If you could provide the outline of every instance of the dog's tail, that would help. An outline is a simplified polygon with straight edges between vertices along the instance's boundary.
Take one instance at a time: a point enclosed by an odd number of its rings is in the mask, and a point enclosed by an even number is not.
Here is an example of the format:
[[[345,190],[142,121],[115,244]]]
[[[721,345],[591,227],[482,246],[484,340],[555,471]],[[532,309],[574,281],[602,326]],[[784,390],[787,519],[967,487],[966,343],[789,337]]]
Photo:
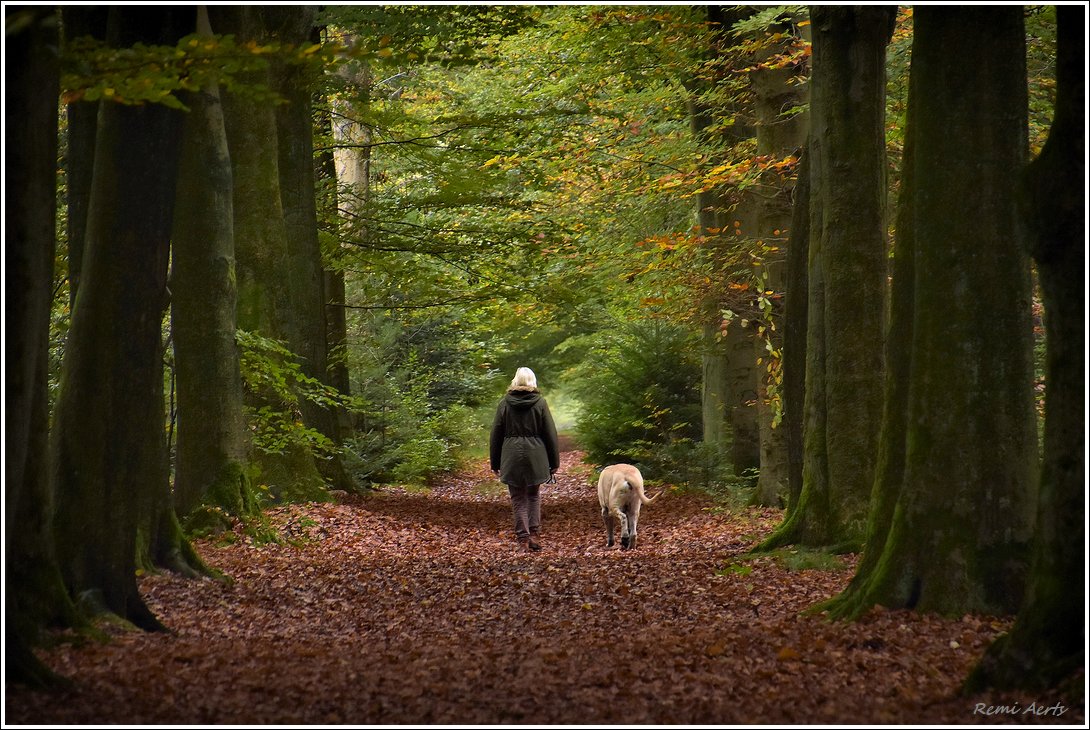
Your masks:
[[[642,504],[647,505],[651,504],[659,498],[665,490],[661,491],[652,497],[648,497],[645,492],[642,482],[638,482],[638,486],[629,483],[635,490]]]

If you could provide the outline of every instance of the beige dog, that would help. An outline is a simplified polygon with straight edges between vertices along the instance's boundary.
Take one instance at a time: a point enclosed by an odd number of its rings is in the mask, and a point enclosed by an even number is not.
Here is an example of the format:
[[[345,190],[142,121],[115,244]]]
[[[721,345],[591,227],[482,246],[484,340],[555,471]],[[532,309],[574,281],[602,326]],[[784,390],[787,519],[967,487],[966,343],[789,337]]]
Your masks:
[[[622,549],[635,549],[637,541],[637,527],[641,505],[650,504],[662,494],[649,498],[645,495],[642,475],[636,467],[626,464],[617,464],[605,468],[600,475],[598,483],[598,496],[602,515],[607,531],[607,547],[614,546],[614,520],[620,525]]]

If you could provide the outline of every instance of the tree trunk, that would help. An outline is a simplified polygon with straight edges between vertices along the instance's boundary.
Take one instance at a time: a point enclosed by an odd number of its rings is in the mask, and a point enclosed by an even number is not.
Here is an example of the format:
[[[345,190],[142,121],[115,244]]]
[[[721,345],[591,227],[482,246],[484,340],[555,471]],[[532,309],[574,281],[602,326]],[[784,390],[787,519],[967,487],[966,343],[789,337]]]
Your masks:
[[[1011,612],[1019,607],[1024,589],[1036,491],[1036,434],[1033,408],[1029,268],[1024,254],[1013,172],[1025,164],[1027,96],[1022,8],[918,7],[915,17],[909,108],[910,119],[901,214],[913,253],[904,252],[899,230],[897,277],[913,276],[911,293],[895,284],[892,338],[904,354],[896,366],[908,374],[898,391],[891,376],[879,477],[866,556],[848,591],[832,606],[837,614],[858,615],[873,604],[953,614]]]
[[[204,499],[237,517],[251,516],[255,506],[249,482],[249,450],[236,331],[236,298],[231,165],[218,87],[212,85],[185,98],[190,110],[186,122],[173,228],[172,290],[172,324],[179,414],[174,493],[174,505],[179,515],[189,515]],[[204,7],[199,10],[198,32],[212,35]]]
[[[718,291],[707,296],[704,303],[702,401],[703,441],[729,453],[734,472],[737,476],[752,475],[760,467],[760,437],[756,414],[757,384],[753,355],[754,331],[735,322],[722,332],[724,300]],[[735,205],[728,215],[741,224],[737,227],[728,225],[727,211],[731,206],[721,190],[698,193],[698,221],[702,234],[710,241],[709,254],[713,260],[724,258],[723,252],[730,249],[735,238],[728,231],[741,230],[748,236],[756,230],[757,211],[753,205]],[[730,147],[753,136],[753,126],[742,123],[736,110],[711,108],[699,97],[703,90],[703,84],[695,84],[691,90],[690,117],[693,136],[711,151]],[[738,20],[753,13],[752,9],[708,6],[707,21],[715,30],[713,43],[707,52],[712,60],[722,58],[730,42],[726,31]],[[729,115],[736,120],[718,137],[713,137],[707,131],[718,115]],[[734,273],[723,269],[717,272],[725,281]]]
[[[338,72],[347,88],[350,102],[343,99],[335,101],[330,119],[330,131],[336,147],[324,162],[334,186],[334,206],[339,216],[349,221],[348,230],[355,240],[366,246],[372,234],[367,220],[367,209],[370,199],[372,148],[372,130],[358,119],[369,112],[372,80],[369,66],[363,61],[341,65]],[[330,326],[330,366],[333,384],[343,393],[350,393],[350,374],[348,364],[346,290],[346,277],[342,261],[344,245],[339,242],[335,249],[326,253],[333,263],[327,274],[327,309]],[[347,432],[352,426],[352,419],[342,410],[342,429]]]
[[[55,414],[52,452],[57,498],[55,525],[58,558],[68,589],[91,607],[105,609],[148,629],[162,628],[139,594],[135,578],[136,531],[148,518],[154,497],[169,478],[166,453],[161,324],[167,297],[166,281],[172,213],[183,113],[163,106],[104,104],[100,113],[82,278],[68,338]],[[112,44],[121,48],[137,42],[172,45],[193,26],[193,9],[158,7],[112,7],[108,35]]]
[[[867,582],[878,567],[893,520],[895,509],[903,488],[905,473],[905,446],[908,428],[909,386],[912,373],[910,363],[913,338],[913,324],[916,281],[915,276],[916,239],[915,234],[916,181],[915,174],[916,136],[915,105],[908,105],[906,117],[901,178],[896,220],[890,305],[890,321],[885,343],[887,364],[882,424],[879,440],[879,451],[864,550],[856,573],[846,591],[821,606],[834,617],[856,618],[869,606],[863,604]],[[915,87],[916,79],[910,78],[910,89]]]
[[[281,196],[279,155],[270,153],[279,149],[275,106],[272,102],[255,100],[227,92],[222,99],[230,154],[234,187],[233,200],[237,288],[237,320],[240,328],[295,346],[301,341],[300,326],[292,306],[291,286],[282,284],[291,267],[286,226]],[[294,499],[322,498],[326,489],[308,448],[292,444],[279,454],[257,454],[255,460],[260,468],[260,480],[271,488],[274,495]],[[241,41],[264,42],[267,37],[263,8],[258,6],[214,6],[209,10],[216,32],[234,34]],[[244,81],[255,84],[271,85],[269,73],[259,72]],[[268,405],[262,394],[252,394],[254,406]]]
[[[786,505],[786,517],[790,516],[797,508],[803,488],[803,434],[807,322],[808,318],[808,268],[810,204],[810,179],[809,144],[807,143],[799,164],[794,195],[794,204],[787,247],[785,309],[783,320],[783,398],[785,435],[787,447],[788,491]]]
[[[1024,177],[1024,189],[1032,238],[1031,253],[1037,261],[1044,301],[1047,348],[1045,442],[1038,507],[1034,561],[1027,597],[1012,631],[991,646],[967,684],[970,690],[987,686],[1037,689],[1057,686],[1084,665],[1085,617],[1085,418],[1085,292],[1084,288],[1085,256],[1085,10],[1077,6],[1058,6],[1057,96],[1054,119],[1047,143]]]
[[[342,244],[337,240],[322,253],[326,264],[324,275],[325,306],[328,344],[327,363],[328,378],[331,385],[346,396],[352,394],[347,354],[347,320],[345,275],[341,253]],[[336,160],[333,150],[326,150],[319,155],[319,175],[324,193],[322,205],[325,210],[326,220],[338,220],[340,198]],[[352,421],[346,409],[337,410],[342,435],[352,431]],[[323,122],[332,138],[336,140],[332,113],[323,113]]]
[[[307,376],[328,384],[327,330],[323,268],[318,232],[313,135],[312,98],[314,82],[303,66],[275,62],[272,75],[275,87],[287,102],[276,107],[281,202],[287,231],[288,279],[292,309],[297,322],[298,341],[291,343],[293,352],[302,357],[302,369]],[[315,6],[276,6],[265,10],[271,27],[283,41],[297,45],[314,40]],[[343,442],[336,410],[304,399],[302,406],[304,423],[316,429],[339,447]],[[318,460],[319,469],[334,488],[354,491],[355,485],[345,470],[340,455]]]
[[[50,623],[76,620],[54,557],[50,518],[54,499],[48,471],[48,352],[56,231],[57,124],[56,101],[59,93],[58,18],[54,8],[8,8],[4,11],[7,28],[20,27],[7,35],[5,50],[7,108],[14,111],[5,116],[6,175],[5,196],[5,470],[5,680],[44,686],[56,680],[31,651],[41,628]]]
[[[66,104],[67,124],[67,153],[65,163],[65,186],[67,193],[67,231],[69,296],[71,305],[76,300],[81,268],[88,205],[92,181],[99,103],[76,100]],[[108,7],[102,6],[65,5],[60,8],[66,43],[86,35],[98,39],[105,38]]]
[[[754,339],[757,387],[756,410],[760,441],[760,472],[750,503],[765,506],[782,505],[789,491],[789,460],[787,427],[783,418],[777,426],[770,391],[771,381],[781,376],[782,358],[774,353],[783,351],[783,323],[782,304],[786,283],[787,232],[792,224],[792,190],[796,182],[792,178],[795,174],[769,169],[762,174],[760,191],[753,193],[758,211],[756,234],[761,243],[762,261],[754,273],[763,283],[762,296],[771,306],[762,310],[757,335]],[[750,74],[751,87],[754,91],[758,156],[781,159],[798,152],[804,144],[808,128],[808,115],[802,114],[784,117],[783,112],[804,103],[805,98],[798,85],[791,83],[797,72],[793,67],[780,68],[759,68]],[[784,51],[785,40],[767,47],[758,61],[764,61],[776,51]],[[790,37],[791,28],[777,29]]]
[[[895,7],[817,6],[812,11],[814,73],[811,80],[811,209],[808,287],[808,324],[804,437],[803,489],[797,508],[761,548],[769,549],[791,543],[836,550],[859,549],[864,535],[877,451],[877,435],[882,405],[883,359],[881,346],[886,320],[885,146],[884,127],[885,48],[891,36],[895,17]]]

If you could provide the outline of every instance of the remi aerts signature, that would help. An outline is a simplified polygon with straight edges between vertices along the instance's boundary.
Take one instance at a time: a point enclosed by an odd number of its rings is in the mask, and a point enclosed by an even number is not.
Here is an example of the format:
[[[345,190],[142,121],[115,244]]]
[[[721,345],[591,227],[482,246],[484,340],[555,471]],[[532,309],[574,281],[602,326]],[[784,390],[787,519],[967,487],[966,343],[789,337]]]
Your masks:
[[[1014,715],[1053,716],[1058,717],[1067,712],[1069,708],[1059,703],[1052,705],[1041,703],[1034,702],[1026,706],[1017,704],[1009,705],[991,705],[984,703],[976,703],[972,714],[980,714],[989,716],[1002,715]]]

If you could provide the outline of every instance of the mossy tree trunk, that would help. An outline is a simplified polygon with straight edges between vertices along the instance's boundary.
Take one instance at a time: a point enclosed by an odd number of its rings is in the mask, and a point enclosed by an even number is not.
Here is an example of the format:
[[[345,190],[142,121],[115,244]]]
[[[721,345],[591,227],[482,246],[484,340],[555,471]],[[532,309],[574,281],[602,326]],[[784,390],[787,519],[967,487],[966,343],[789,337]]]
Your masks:
[[[1040,156],[1030,165],[1024,183],[1031,233],[1031,252],[1037,263],[1044,301],[1047,348],[1044,451],[1037,516],[1034,560],[1027,598],[1010,633],[991,646],[967,684],[970,690],[986,686],[1037,689],[1058,686],[1085,665],[1085,420],[1085,180],[1085,9],[1080,6],[1058,6],[1057,96],[1053,126]]]
[[[302,358],[301,366],[306,375],[329,385],[326,304],[323,263],[318,231],[312,99],[316,82],[313,72],[301,64],[273,63],[272,78],[276,89],[287,102],[276,107],[281,202],[287,231],[288,279],[292,309],[298,324],[298,341],[292,343],[292,350]],[[318,41],[315,25],[316,10],[315,6],[278,6],[266,9],[270,27],[283,41],[296,45]],[[304,423],[318,430],[339,447],[343,440],[336,410],[304,399],[302,406]],[[325,478],[337,489],[354,490],[356,486],[348,475],[338,453],[319,460],[318,465]]]
[[[889,378],[879,473],[866,553],[849,590],[825,606],[835,615],[857,616],[873,605],[957,614],[968,612],[997,613],[1016,611],[1023,598],[1036,495],[1036,437],[1032,395],[1030,280],[1017,204],[1016,172],[1025,164],[1027,95],[1022,8],[920,7],[915,13],[907,140],[897,245],[890,355],[896,369]]]
[[[239,94],[225,93],[222,100],[232,168],[235,247],[237,282],[237,315],[239,327],[285,343],[291,349],[301,341],[300,326],[292,305],[291,287],[284,285],[291,269],[288,239],[280,188],[279,145],[275,104],[267,100],[256,100]],[[255,461],[261,469],[260,479],[277,495],[289,498],[318,498],[324,494],[324,483],[317,469],[312,453],[303,444],[291,444],[279,454],[255,453]],[[216,33],[232,33],[242,41],[265,42],[269,37],[265,19],[266,8],[258,6],[214,6],[209,10]],[[257,72],[244,81],[257,85],[275,86],[269,72]],[[268,405],[269,394],[249,394],[255,406]],[[272,408],[281,409],[281,403],[273,403]]]
[[[7,75],[6,100],[12,111],[5,119],[6,171],[5,200],[5,472],[5,680],[43,686],[55,679],[31,651],[42,628],[52,623],[72,623],[76,620],[55,559],[51,523],[53,494],[48,465],[48,350],[56,234],[57,98],[59,93],[58,18],[55,8],[7,8],[4,13],[8,29],[4,65],[18,71]]]
[[[156,495],[169,488],[164,424],[162,318],[167,301],[167,274],[171,225],[183,113],[158,105],[103,104],[99,118],[94,175],[86,231],[84,265],[63,363],[51,445],[57,501],[54,527],[58,560],[68,588],[73,594],[149,630],[162,628],[139,594],[135,578],[136,531],[147,522]],[[194,26],[194,8],[153,7],[112,7],[107,31],[110,44],[123,48],[134,43],[173,44]]]
[[[887,272],[885,181],[885,51],[895,23],[895,7],[820,6],[812,8],[813,58],[810,147],[811,207],[809,252],[804,438],[803,488],[796,508],[760,548],[769,549],[791,543],[839,550],[857,548],[862,544],[877,455],[877,433],[881,418],[883,371],[882,341],[885,327]]]
[[[218,87],[213,85],[185,97],[190,110],[186,121],[173,227],[172,270],[172,328],[177,382],[178,422],[174,494],[174,507],[179,515],[187,516],[205,500],[239,518],[253,517],[255,504],[249,479],[249,441],[246,429],[239,349],[236,340],[236,272],[234,248],[231,165]],[[163,539],[156,561],[173,560],[187,563],[185,546]],[[209,36],[212,32],[205,8],[198,9],[198,31]],[[171,514],[162,516],[160,533],[166,538],[175,533]]]

